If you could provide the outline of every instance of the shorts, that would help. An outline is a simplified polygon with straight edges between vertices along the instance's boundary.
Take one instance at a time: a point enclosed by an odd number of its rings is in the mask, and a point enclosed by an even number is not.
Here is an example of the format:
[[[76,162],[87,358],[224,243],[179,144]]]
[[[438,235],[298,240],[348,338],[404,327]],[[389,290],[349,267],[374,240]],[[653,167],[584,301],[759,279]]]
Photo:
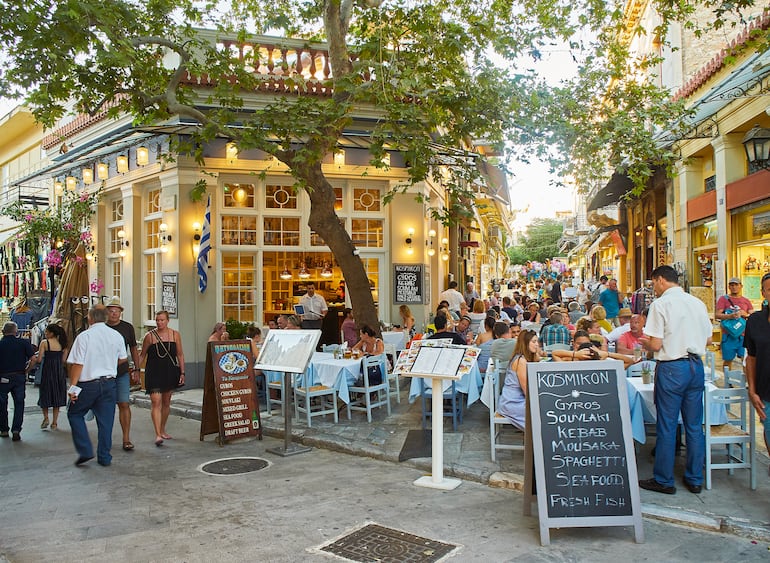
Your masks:
[[[118,375],[116,378],[116,389],[117,403],[128,403],[130,398],[130,375],[131,374],[127,373],[122,375]]]
[[[731,336],[723,334],[721,345],[721,353],[724,362],[731,362],[736,356],[742,359],[744,356],[744,349],[742,343],[742,338],[735,338]]]
[[[762,423],[764,426],[764,433],[766,441],[770,442],[770,401],[763,401],[765,408],[765,414],[767,415]]]

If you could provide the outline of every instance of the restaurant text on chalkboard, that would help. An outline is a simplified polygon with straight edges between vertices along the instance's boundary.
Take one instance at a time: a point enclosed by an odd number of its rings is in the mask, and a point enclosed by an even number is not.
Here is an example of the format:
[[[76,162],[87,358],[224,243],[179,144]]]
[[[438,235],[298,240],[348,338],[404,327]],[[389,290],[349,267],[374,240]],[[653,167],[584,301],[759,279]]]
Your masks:
[[[161,303],[162,309],[166,311],[170,318],[178,318],[178,273],[162,273]]]
[[[621,361],[602,361],[538,363],[528,365],[528,383],[531,417],[531,438],[534,450],[534,462],[542,542],[543,530],[551,527],[635,525],[637,541],[642,541],[641,515],[636,463],[633,445],[624,369]]]
[[[423,264],[394,264],[394,281],[393,285],[394,289],[394,304],[423,304]]]

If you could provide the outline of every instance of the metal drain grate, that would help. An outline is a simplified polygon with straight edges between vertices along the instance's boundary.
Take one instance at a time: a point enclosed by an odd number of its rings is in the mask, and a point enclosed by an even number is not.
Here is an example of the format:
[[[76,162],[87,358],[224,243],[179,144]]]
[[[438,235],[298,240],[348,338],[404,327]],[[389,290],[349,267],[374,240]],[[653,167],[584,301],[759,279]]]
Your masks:
[[[319,551],[324,551],[349,560],[362,563],[426,563],[437,562],[454,551],[458,546],[421,537],[401,531],[374,524],[369,524],[346,535],[331,543],[320,548]]]
[[[260,458],[250,457],[239,457],[233,458],[220,459],[203,464],[198,468],[205,473],[215,475],[238,475],[258,471],[269,466],[269,461]]]

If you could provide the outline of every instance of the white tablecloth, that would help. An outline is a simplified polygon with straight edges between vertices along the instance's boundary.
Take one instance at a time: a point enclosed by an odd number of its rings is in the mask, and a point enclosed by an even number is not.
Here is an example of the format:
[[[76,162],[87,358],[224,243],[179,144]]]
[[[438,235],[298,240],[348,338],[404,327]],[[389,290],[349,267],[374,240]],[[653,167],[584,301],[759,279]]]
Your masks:
[[[469,406],[479,399],[479,389],[483,384],[480,370],[478,368],[478,363],[474,362],[473,366],[469,372],[462,376],[460,380],[455,382],[457,391],[467,394],[467,406]],[[409,398],[409,402],[412,403],[420,396],[420,380],[424,378],[426,390],[430,391],[432,388],[432,380],[429,378],[412,377]],[[450,388],[452,381],[446,379],[442,381],[442,388],[445,393]]]
[[[334,359],[333,353],[315,352],[311,358],[309,365],[303,377],[310,377],[310,385],[322,385],[335,388],[340,399],[349,404],[350,398],[348,388],[357,380],[361,372],[362,359]],[[266,371],[265,374],[268,380],[272,382],[280,380],[281,372]],[[295,384],[304,380],[294,377]]]

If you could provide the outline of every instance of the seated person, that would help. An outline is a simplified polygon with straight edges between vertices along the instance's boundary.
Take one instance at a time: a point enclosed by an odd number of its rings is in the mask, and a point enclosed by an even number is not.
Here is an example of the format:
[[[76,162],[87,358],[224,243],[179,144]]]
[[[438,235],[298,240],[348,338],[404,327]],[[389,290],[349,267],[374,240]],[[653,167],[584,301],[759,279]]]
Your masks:
[[[504,362],[507,365],[511,361],[520,331],[520,327],[507,325],[503,322],[496,322],[493,328],[494,339],[490,351],[490,358]],[[516,331],[516,337],[513,336],[514,328]]]
[[[214,342],[227,340],[229,339],[229,335],[226,330],[226,325],[222,322],[217,322],[214,326],[213,330],[208,338],[208,342]]]
[[[643,334],[643,330],[646,320],[642,315],[633,315],[629,324],[631,328],[619,337],[616,344],[618,353],[632,355],[636,346],[642,347],[641,338]]]
[[[518,428],[524,430],[525,426],[527,379],[527,363],[540,361],[538,337],[534,331],[524,330],[520,335],[515,348],[513,357],[507,369],[498,405],[497,412],[505,417]]]
[[[573,340],[573,350],[553,350],[552,355],[553,361],[574,361],[615,359],[623,361],[625,368],[634,363],[634,357],[621,354],[608,352],[597,347],[587,332],[580,330],[575,332]]]
[[[341,325],[341,330],[343,337],[343,342],[347,344],[348,348],[352,349],[357,344],[358,336],[358,332],[356,329],[356,324],[352,313],[352,309],[348,308],[344,308],[344,319]]]
[[[480,346],[486,342],[494,340],[493,328],[497,321],[495,321],[494,317],[488,316],[484,320],[483,327],[483,331],[476,336],[474,343],[475,345]]]
[[[363,325],[359,331],[360,339],[352,348],[353,351],[358,351],[365,356],[372,356],[382,354],[384,353],[384,344],[382,340],[376,337],[375,331],[369,325]]]
[[[568,328],[563,323],[563,314],[557,310],[551,313],[549,320],[549,324],[544,326],[541,331],[540,339],[543,346],[549,346],[555,344],[570,344],[570,333]]]
[[[601,333],[602,330],[597,321],[589,317],[583,317],[578,322],[576,326],[576,331],[584,331],[588,333],[591,340],[597,347],[604,351],[608,351],[606,338]]]
[[[466,343],[464,338],[455,332],[447,330],[448,320],[446,316],[442,314],[438,314],[433,321],[436,329],[435,333],[427,337],[427,339],[450,339],[452,344],[465,345]]]

